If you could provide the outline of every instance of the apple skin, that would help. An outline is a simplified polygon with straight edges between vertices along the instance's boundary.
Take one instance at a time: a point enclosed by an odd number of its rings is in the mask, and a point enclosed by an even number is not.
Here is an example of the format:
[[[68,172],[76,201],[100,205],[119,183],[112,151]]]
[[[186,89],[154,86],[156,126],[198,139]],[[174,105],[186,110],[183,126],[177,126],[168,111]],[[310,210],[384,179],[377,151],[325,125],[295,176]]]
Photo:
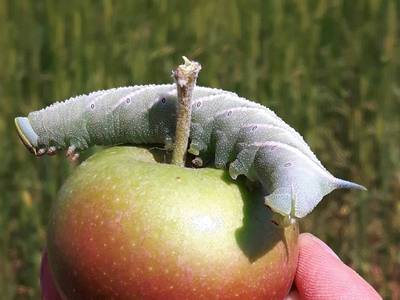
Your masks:
[[[183,168],[154,161],[161,158],[142,148],[128,147],[114,147],[99,152],[81,164],[63,186],[51,212],[48,234],[48,251],[50,267],[60,294],[67,299],[283,299],[290,289],[296,270],[298,255],[298,225],[283,228],[272,224],[270,210],[264,205],[261,195],[252,195],[240,184],[230,179],[226,171],[208,168],[200,169]]]

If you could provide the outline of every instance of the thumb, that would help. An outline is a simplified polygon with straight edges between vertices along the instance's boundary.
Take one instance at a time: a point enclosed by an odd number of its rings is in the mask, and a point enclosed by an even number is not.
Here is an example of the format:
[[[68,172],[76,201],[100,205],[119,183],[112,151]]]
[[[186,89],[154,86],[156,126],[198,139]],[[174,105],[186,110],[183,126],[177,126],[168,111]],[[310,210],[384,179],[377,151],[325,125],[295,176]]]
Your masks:
[[[323,242],[311,234],[307,233],[300,234],[299,245],[300,250],[298,266],[295,280],[295,284],[302,299],[381,299],[380,295],[361,277],[352,269],[343,263],[333,251]]]

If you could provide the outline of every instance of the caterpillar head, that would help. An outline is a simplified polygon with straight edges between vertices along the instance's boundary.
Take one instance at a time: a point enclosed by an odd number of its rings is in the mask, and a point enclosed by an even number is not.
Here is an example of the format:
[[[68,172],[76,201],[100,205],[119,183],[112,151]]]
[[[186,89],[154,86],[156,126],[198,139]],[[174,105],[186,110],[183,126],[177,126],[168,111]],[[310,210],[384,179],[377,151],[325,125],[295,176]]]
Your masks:
[[[55,155],[58,150],[56,146],[43,147],[39,145],[39,137],[36,133],[32,127],[30,122],[28,118],[24,117],[15,117],[15,123],[18,135],[22,142],[30,152],[39,157],[46,154],[49,155]]]
[[[28,118],[24,117],[19,117],[15,118],[15,123],[18,135],[22,142],[30,152],[31,152],[36,156],[40,156],[41,154],[38,148],[38,136],[33,129],[30,123]]]

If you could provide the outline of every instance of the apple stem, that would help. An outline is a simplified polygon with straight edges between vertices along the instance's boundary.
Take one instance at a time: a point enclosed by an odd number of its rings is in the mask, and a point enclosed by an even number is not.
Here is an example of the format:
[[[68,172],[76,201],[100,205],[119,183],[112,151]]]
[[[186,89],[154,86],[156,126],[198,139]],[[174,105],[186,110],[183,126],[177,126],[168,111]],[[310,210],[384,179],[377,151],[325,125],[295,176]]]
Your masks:
[[[184,64],[178,66],[175,71],[172,72],[172,76],[175,80],[177,88],[178,102],[174,149],[172,155],[172,164],[174,164],[183,167],[185,163],[189,137],[191,121],[192,101],[192,93],[195,86],[198,75],[201,69],[201,66],[198,62],[192,61],[183,56]]]

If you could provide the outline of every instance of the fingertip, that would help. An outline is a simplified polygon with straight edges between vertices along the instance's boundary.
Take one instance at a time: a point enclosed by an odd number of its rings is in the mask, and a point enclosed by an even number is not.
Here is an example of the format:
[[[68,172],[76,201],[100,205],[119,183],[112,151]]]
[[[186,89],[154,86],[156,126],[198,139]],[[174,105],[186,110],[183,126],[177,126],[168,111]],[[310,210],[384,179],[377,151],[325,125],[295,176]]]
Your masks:
[[[381,299],[378,293],[361,277],[357,273],[342,262],[329,246],[313,235],[308,233],[302,233],[299,238],[299,249],[300,249],[298,266],[295,281],[296,286],[302,299]]]
[[[312,254],[315,252],[319,252],[321,249],[325,254],[330,255],[334,258],[338,260],[340,260],[340,259],[337,255],[328,245],[318,238],[312,234],[310,233],[302,233],[299,238],[299,244],[301,249],[303,249],[305,255],[306,254]]]

